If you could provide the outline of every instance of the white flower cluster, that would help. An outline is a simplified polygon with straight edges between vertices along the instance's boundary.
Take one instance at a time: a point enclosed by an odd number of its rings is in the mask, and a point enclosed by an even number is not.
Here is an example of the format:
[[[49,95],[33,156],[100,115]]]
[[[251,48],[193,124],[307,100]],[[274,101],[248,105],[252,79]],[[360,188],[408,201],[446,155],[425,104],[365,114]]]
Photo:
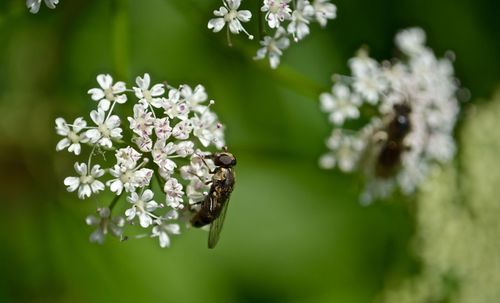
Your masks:
[[[404,194],[411,194],[424,179],[435,164],[443,163],[451,159],[455,152],[453,132],[459,108],[456,96],[458,85],[450,58],[436,58],[432,50],[425,46],[425,32],[419,28],[412,28],[401,31],[396,37],[395,42],[405,58],[381,63],[369,57],[365,49],[360,50],[357,55],[349,61],[352,76],[334,76],[335,82],[330,93],[323,93],[320,97],[321,110],[329,114],[329,121],[335,126],[331,136],[327,141],[328,152],[320,158],[320,165],[324,168],[332,168],[338,166],[344,173],[362,169],[368,180],[361,200],[367,203],[377,198],[385,198],[398,185]],[[391,146],[393,152],[391,157],[398,157],[396,172],[390,176],[377,176],[375,168],[382,149],[391,143],[389,124],[396,119],[402,129],[396,130],[405,134],[399,147]],[[345,125],[350,120],[358,120],[351,125],[356,125],[368,121],[363,128],[346,129]],[[405,115],[398,116],[397,108],[402,105],[408,108],[408,123]],[[371,113],[367,118],[360,114]],[[405,132],[404,127],[409,125]]]
[[[26,0],[26,5],[30,11],[31,13],[35,14],[39,11],[42,0]],[[45,3],[47,7],[51,9],[55,9],[57,4],[59,3],[59,0],[44,0]]]
[[[56,118],[56,132],[64,138],[57,143],[56,151],[66,150],[79,156],[83,145],[89,145],[91,150],[88,161],[74,164],[77,176],[68,177],[63,181],[69,192],[77,192],[79,198],[84,199],[98,194],[108,188],[116,197],[108,207],[99,207],[97,216],[89,216],[86,221],[90,225],[96,225],[97,229],[90,237],[91,241],[101,243],[108,232],[117,237],[122,237],[125,224],[139,224],[141,228],[150,229],[149,235],[159,238],[161,248],[169,246],[169,234],[179,234],[180,228],[178,224],[170,222],[179,218],[179,212],[189,212],[192,204],[201,201],[209,188],[207,183],[211,178],[213,163],[210,159],[204,159],[210,146],[220,150],[225,145],[223,128],[216,115],[210,108],[214,101],[208,101],[208,97],[203,86],[199,85],[193,89],[186,84],[176,88],[163,84],[151,84],[150,76],[146,74],[142,77],[137,77],[135,87],[127,89],[125,82],[113,82],[111,75],[98,75],[97,80],[100,87],[88,90],[91,99],[97,102],[97,108],[89,113],[92,123],[87,123],[83,117],[77,117],[71,125],[62,118]],[[134,94],[137,100],[133,107],[133,114],[123,121],[115,112],[118,106],[128,102],[127,94]],[[124,192],[127,197],[128,205],[122,216],[111,217],[113,209]],[[154,197],[152,179],[154,175],[163,192],[160,197]],[[113,153],[116,161],[105,169],[105,155],[109,152]],[[103,164],[94,164],[98,155],[102,155]],[[106,181],[102,180],[105,175],[109,175]],[[127,127],[123,128],[123,122],[127,123]]]
[[[264,14],[263,18],[267,23],[270,30],[274,31],[273,35],[264,36],[260,42],[262,47],[258,50],[254,60],[263,59],[268,57],[270,64],[273,69],[277,68],[280,62],[280,58],[284,50],[288,48],[290,44],[290,35],[296,43],[297,42],[307,36],[310,32],[309,26],[311,22],[317,21],[322,27],[325,27],[329,19],[336,19],[336,6],[327,0],[297,0],[292,2],[292,0],[263,0],[259,14]],[[213,12],[216,17],[208,22],[208,28],[216,32],[221,31],[227,22],[228,41],[230,45],[229,33],[238,34],[242,32],[246,33],[249,38],[253,40],[253,35],[249,34],[241,23],[249,22],[252,16],[251,12],[247,10],[239,10],[241,0],[223,0],[223,6]]]

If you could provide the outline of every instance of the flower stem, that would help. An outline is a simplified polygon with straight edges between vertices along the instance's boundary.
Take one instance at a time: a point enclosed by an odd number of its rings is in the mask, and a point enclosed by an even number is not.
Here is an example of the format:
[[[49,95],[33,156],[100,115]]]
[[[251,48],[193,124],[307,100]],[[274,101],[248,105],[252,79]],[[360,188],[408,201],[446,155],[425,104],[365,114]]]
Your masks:
[[[112,9],[113,13],[112,20],[112,43],[113,58],[115,73],[119,78],[127,79],[128,73],[128,64],[129,60],[128,47],[129,43],[128,38],[128,13],[127,0],[114,0]]]
[[[122,194],[115,196],[109,206],[110,212],[112,211],[115,206],[122,195],[124,193],[120,193]]]
[[[265,30],[265,26],[264,21],[265,23],[264,16],[264,15],[260,8],[258,8],[258,14],[259,18],[258,23],[259,36],[259,40],[263,40],[266,35]]]

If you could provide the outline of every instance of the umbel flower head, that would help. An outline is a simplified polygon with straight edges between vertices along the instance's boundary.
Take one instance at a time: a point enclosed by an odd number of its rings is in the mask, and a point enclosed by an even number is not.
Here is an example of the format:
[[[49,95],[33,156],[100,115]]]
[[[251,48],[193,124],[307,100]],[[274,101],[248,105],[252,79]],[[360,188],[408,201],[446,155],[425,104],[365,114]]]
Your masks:
[[[352,76],[334,76],[334,83],[331,93],[323,93],[320,97],[321,110],[329,114],[329,121],[335,127],[326,144],[329,151],[320,158],[320,166],[327,169],[337,167],[344,172],[361,171],[366,179],[365,189],[361,197],[362,202],[368,203],[377,198],[385,198],[398,186],[404,194],[412,194],[436,165],[450,160],[454,156],[455,150],[453,131],[459,110],[456,94],[459,87],[455,78],[451,58],[437,58],[431,49],[425,45],[425,32],[419,28],[410,28],[397,33],[395,41],[404,58],[379,63],[369,56],[366,49],[361,49],[355,57],[349,60]],[[364,121],[364,126],[356,128],[348,128],[349,125],[359,125]],[[360,112],[373,112],[372,116],[362,116]],[[353,120],[361,121],[349,124]],[[361,111],[362,106],[368,110]]]
[[[291,37],[297,43],[310,33],[309,25],[313,22],[319,23],[321,27],[326,27],[328,20],[336,19],[336,6],[327,0],[293,0],[263,0],[261,8],[258,12],[261,16],[268,28],[263,29],[263,33],[268,31],[272,34],[261,34],[261,47],[254,58],[256,60],[269,58],[270,66],[274,69],[278,67],[283,51],[289,47]],[[231,45],[230,37],[230,33],[237,34],[244,32],[252,40],[254,35],[249,34],[242,24],[250,21],[252,17],[251,11],[245,10],[239,10],[242,0],[222,0],[223,4],[219,9],[214,11],[215,18],[208,21],[208,28],[215,32],[221,31],[227,23],[227,37],[229,45]]]
[[[89,89],[88,93],[97,107],[88,114],[92,122],[88,123],[83,117],[77,117],[71,125],[62,118],[55,119],[57,134],[63,137],[56,146],[57,151],[67,150],[77,156],[82,154],[89,157],[73,164],[77,174],[64,179],[68,192],[76,192],[79,199],[95,198],[99,206],[96,216],[87,217],[87,224],[97,226],[97,230],[90,237],[91,242],[103,243],[107,234],[123,239],[127,238],[124,234],[131,225],[140,230],[136,237],[158,237],[161,248],[171,245],[170,236],[179,234],[181,229],[178,221],[187,219],[195,204],[203,200],[209,189],[208,182],[214,167],[212,160],[205,156],[224,147],[224,128],[211,108],[215,101],[209,99],[202,84],[192,88],[187,85],[172,87],[162,83],[152,84],[150,75],[146,74],[137,78],[135,86],[129,90],[124,82],[115,82],[110,75],[97,75],[98,88]],[[101,203],[101,196],[112,197],[110,203]]]

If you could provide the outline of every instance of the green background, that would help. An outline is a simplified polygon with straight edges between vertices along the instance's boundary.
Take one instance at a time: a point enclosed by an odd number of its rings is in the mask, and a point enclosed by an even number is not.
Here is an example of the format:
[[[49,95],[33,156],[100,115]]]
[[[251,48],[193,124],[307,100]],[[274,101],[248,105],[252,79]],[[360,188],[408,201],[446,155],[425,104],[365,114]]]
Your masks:
[[[30,14],[21,0],[1,0],[0,8],[0,302],[379,302],[384,290],[422,271],[422,264],[414,253],[414,236],[419,231],[418,198],[397,197],[368,207],[358,205],[359,178],[317,168],[317,158],[326,150],[323,143],[330,129],[325,115],[320,112],[317,97],[321,91],[329,89],[332,73],[347,73],[346,62],[362,44],[369,45],[373,57],[386,60],[394,55],[393,37],[398,29],[419,25],[428,33],[428,43],[439,56],[452,49],[456,55],[456,75],[471,92],[471,99],[463,104],[464,113],[482,107],[493,94],[500,77],[500,2],[493,0],[380,0],[337,0],[338,16],[325,30],[314,24],[310,36],[287,51],[278,70],[272,71],[266,62],[255,62],[251,59],[258,45],[242,36],[234,36],[232,49],[227,46],[224,33],[213,34],[206,27],[212,11],[222,3],[217,0],[62,0],[55,11],[42,6],[39,15]],[[238,157],[237,182],[220,242],[215,250],[206,249],[206,232],[192,229],[174,239],[171,249],[160,249],[156,240],[142,239],[120,242],[110,239],[103,246],[88,244],[88,235],[93,229],[85,225],[84,218],[96,208],[93,200],[81,201],[65,190],[62,180],[73,172],[72,163],[77,159],[67,152],[55,153],[54,119],[61,115],[69,120],[86,115],[94,105],[85,91],[96,86],[95,75],[108,72],[130,84],[146,71],[158,82],[168,80],[172,85],[202,83],[216,103],[214,108],[227,128],[226,139],[231,151]],[[494,148],[483,139],[474,154],[459,155],[453,165],[458,171],[466,163],[481,161],[481,150]],[[474,116],[462,114],[459,123],[460,148],[470,140],[461,131]],[[500,136],[494,124],[484,129],[495,143],[500,141]],[[259,1],[246,0],[242,5],[257,14]],[[446,297],[418,302],[454,302]],[[252,22],[246,28],[257,34],[257,24]]]

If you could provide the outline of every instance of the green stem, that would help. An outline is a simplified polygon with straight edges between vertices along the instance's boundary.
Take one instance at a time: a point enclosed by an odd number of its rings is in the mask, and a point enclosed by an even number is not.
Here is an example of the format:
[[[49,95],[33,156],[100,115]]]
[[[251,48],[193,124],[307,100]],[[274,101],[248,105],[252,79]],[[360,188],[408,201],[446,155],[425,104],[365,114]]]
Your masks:
[[[122,194],[115,196],[109,206],[110,212],[112,211],[115,206],[122,195],[124,193],[120,193]]]
[[[112,46],[114,67],[116,76],[123,79],[127,79],[128,73],[129,52],[128,28],[128,6],[126,0],[114,0],[112,7],[113,14],[112,19]]]
[[[265,25],[264,14],[261,10],[259,6],[258,9],[258,14],[259,18],[258,23],[259,36],[259,40],[263,40],[266,35],[265,29]]]

